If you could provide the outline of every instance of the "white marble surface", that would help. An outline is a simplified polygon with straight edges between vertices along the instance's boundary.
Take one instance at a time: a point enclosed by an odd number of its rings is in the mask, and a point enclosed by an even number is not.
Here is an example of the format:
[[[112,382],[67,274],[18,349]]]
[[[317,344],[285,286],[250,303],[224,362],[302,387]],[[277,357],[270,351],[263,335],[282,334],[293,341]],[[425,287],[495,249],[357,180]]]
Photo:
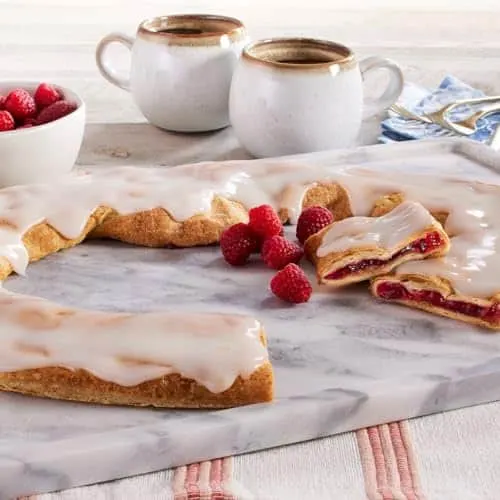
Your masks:
[[[70,305],[109,310],[142,310],[160,309],[249,312],[263,321],[268,333],[271,355],[277,376],[277,398],[276,403],[214,412],[175,411],[101,407],[34,399],[8,394],[0,394],[0,497],[54,490],[141,473],[218,456],[231,455],[304,440],[389,421],[500,399],[500,343],[498,337],[459,323],[375,301],[363,287],[335,293],[316,287],[311,303],[297,307],[287,306],[271,296],[266,287],[272,273],[257,261],[248,268],[228,270],[216,248],[172,250],[139,248],[108,242],[89,242],[31,265],[27,279],[13,277],[5,284],[10,290],[40,295]],[[492,168],[500,169],[500,158],[485,147],[470,143],[455,143],[447,141],[374,147],[351,152],[324,153],[313,156],[310,161],[331,165],[351,163],[376,168],[417,170],[498,180]]]

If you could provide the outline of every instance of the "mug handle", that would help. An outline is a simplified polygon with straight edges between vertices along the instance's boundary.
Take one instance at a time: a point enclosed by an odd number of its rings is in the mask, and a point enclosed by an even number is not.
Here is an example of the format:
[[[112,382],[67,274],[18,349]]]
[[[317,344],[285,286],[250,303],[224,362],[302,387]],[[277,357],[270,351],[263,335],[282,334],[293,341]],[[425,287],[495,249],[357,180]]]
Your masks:
[[[120,43],[126,46],[130,51],[134,42],[134,38],[122,33],[111,33],[104,37],[98,44],[96,48],[96,64],[102,76],[111,83],[122,89],[129,91],[130,89],[130,77],[124,77],[117,74],[116,70],[105,62],[105,53],[109,45],[113,43]]]
[[[388,71],[390,77],[388,85],[382,95],[377,99],[365,102],[365,106],[364,119],[369,118],[389,108],[399,97],[403,91],[404,83],[404,77],[401,69],[396,63],[391,60],[376,56],[372,56],[360,61],[359,66],[363,79],[368,72],[379,69],[384,69]]]

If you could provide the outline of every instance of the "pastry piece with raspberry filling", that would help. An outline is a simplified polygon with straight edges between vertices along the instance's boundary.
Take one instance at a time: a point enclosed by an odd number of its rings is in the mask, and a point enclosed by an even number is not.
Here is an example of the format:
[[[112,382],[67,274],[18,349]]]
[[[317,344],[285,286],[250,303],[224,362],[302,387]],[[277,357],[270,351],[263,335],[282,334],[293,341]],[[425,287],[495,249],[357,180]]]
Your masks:
[[[319,283],[335,287],[339,287],[367,280],[377,276],[386,274],[404,262],[442,256],[448,252],[450,244],[448,236],[439,222],[420,204],[412,201],[405,201],[388,213],[380,217],[352,217],[332,224],[307,239],[305,246],[306,255],[315,265]]]
[[[500,331],[500,293],[488,299],[468,296],[459,293],[451,287],[445,279],[434,276],[429,276],[405,274],[391,275],[377,277],[372,281],[371,290],[373,295],[384,300],[424,310],[431,313],[492,329]]]

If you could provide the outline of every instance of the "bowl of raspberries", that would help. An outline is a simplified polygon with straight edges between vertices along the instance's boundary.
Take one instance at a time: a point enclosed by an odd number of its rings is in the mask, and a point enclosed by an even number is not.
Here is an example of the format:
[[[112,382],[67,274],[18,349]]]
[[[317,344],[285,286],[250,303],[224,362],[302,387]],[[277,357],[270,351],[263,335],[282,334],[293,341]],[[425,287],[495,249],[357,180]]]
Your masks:
[[[83,101],[75,92],[57,85],[41,82],[0,82],[0,188],[19,184],[44,183],[69,172],[73,168],[82,143],[85,121],[85,107]]]

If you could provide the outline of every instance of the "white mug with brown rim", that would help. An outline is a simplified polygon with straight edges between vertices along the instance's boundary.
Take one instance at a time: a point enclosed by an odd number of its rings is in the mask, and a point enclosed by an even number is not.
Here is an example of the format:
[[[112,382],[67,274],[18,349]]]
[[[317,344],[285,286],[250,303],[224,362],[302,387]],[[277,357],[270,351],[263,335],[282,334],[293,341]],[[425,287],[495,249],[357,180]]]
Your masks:
[[[245,28],[239,20],[225,16],[187,14],[157,17],[144,21],[139,25],[136,38],[120,33],[112,33],[101,40],[96,48],[96,62],[101,73],[108,81],[121,88],[130,91],[138,107],[150,123],[164,129],[180,132],[199,132],[224,128],[229,124],[228,99],[231,79],[239,57],[247,39]],[[121,43],[131,50],[130,77],[119,76],[114,68],[105,61],[105,53],[110,43]]]
[[[367,118],[389,107],[401,94],[404,82],[401,70],[394,62],[378,57],[368,57],[358,63],[352,50],[343,45],[329,41],[300,38],[282,38],[255,42],[245,47],[232,81],[230,96],[230,121],[240,142],[253,156],[268,157],[350,147],[354,145],[360,129],[363,117]],[[382,95],[375,101],[367,102],[363,95],[363,78],[368,72],[383,68],[388,72],[390,80]]]

